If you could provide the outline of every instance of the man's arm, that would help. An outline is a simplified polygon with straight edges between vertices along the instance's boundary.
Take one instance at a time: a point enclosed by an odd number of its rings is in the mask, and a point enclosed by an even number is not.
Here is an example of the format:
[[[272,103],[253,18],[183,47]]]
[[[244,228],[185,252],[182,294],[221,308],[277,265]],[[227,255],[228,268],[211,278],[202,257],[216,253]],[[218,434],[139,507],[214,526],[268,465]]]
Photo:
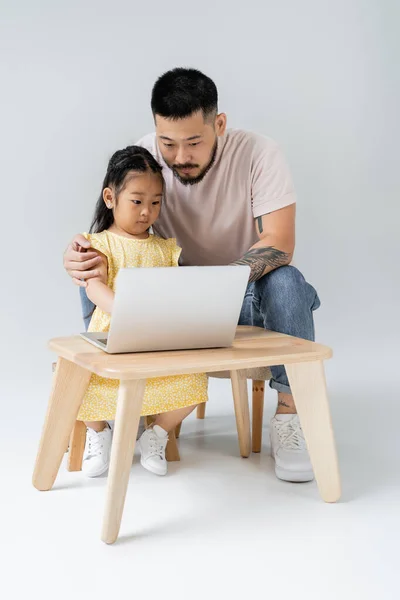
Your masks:
[[[269,272],[281,266],[289,264],[293,256],[295,244],[295,203],[284,208],[256,218],[256,227],[258,235],[260,239],[243,257],[234,263],[240,265],[249,265],[251,270],[249,282],[256,281]]]

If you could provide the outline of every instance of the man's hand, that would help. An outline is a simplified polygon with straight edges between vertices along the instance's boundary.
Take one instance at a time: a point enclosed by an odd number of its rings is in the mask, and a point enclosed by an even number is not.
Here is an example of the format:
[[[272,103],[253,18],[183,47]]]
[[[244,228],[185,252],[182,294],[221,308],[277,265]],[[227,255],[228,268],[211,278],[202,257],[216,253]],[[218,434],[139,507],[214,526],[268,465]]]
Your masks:
[[[86,287],[86,280],[92,278],[97,278],[104,283],[107,284],[107,259],[99,252],[92,249],[89,241],[83,235],[77,234],[67,248],[64,254],[64,259],[63,263],[65,268],[75,284],[81,287]]]

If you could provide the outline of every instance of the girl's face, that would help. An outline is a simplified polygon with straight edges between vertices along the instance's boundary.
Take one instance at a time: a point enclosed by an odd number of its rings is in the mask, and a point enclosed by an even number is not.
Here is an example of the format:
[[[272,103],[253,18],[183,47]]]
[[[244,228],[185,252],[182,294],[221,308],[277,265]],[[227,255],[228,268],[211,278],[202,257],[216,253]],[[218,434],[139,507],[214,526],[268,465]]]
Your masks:
[[[134,172],[128,173],[125,179],[123,188],[116,198],[114,191],[110,188],[106,188],[103,193],[103,198],[108,208],[113,210],[114,222],[109,231],[128,237],[133,236],[141,238],[149,237],[147,231],[151,225],[155,222],[158,217],[160,212],[163,189],[163,180],[161,176],[150,171],[143,173]]]

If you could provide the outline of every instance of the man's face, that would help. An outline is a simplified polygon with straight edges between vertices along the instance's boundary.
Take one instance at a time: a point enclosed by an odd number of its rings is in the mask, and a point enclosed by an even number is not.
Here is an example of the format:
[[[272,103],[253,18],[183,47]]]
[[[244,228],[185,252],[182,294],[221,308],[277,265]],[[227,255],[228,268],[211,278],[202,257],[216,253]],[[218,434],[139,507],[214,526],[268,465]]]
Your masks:
[[[224,134],[226,126],[226,116],[222,114],[205,120],[202,112],[200,111],[186,118],[177,120],[169,119],[156,115],[155,120],[157,140],[162,155],[166,163],[172,170],[175,176],[185,185],[192,185],[201,181],[213,164],[217,145],[217,137]]]

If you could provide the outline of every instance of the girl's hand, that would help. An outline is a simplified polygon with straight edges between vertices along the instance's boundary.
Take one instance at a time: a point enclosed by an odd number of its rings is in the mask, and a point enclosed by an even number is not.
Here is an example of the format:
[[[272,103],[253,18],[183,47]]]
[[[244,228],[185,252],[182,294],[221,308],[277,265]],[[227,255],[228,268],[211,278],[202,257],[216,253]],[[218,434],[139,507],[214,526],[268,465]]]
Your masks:
[[[97,251],[92,249],[89,241],[81,234],[77,234],[68,246],[64,254],[64,258],[63,263],[65,268],[75,284],[81,287],[86,287],[86,280],[95,277],[106,283],[107,281],[107,261],[103,255]]]

